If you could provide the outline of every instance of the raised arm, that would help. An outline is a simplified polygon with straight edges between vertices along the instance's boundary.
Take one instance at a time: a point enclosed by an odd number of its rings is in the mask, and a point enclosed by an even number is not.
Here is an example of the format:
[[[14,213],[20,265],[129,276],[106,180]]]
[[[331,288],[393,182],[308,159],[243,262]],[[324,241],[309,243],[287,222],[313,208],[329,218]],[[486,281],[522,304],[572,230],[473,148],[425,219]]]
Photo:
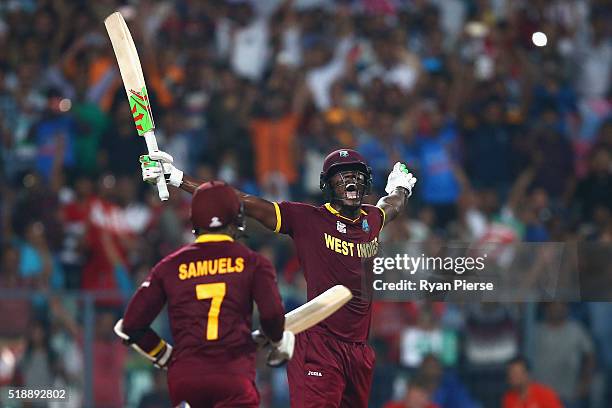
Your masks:
[[[399,187],[390,194],[381,198],[377,203],[377,207],[381,208],[385,214],[385,224],[393,220],[402,212],[406,205],[409,197],[409,193],[405,188]]]
[[[383,197],[378,201],[377,206],[382,209],[385,215],[385,224],[396,218],[404,209],[408,200],[412,193],[412,189],[416,183],[417,179],[412,175],[404,164],[398,162],[394,166],[388,178],[388,182],[385,190],[388,195]]]
[[[207,180],[199,180],[185,174],[172,164],[173,160],[169,154],[160,151],[140,158],[143,180],[150,183],[156,183],[157,178],[161,176],[162,172],[159,162],[163,162],[163,172],[169,185],[179,188],[187,192],[192,193]],[[277,214],[278,208],[276,204],[264,199],[235,190],[244,204],[245,215],[259,221],[262,225],[275,232],[277,225]]]

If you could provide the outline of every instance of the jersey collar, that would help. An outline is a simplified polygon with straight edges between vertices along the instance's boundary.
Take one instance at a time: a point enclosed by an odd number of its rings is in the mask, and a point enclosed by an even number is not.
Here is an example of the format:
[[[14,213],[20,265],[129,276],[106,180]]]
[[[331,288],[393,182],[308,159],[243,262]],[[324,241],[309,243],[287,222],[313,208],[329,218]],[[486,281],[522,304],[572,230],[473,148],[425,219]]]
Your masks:
[[[233,243],[234,239],[228,235],[224,234],[202,234],[197,237],[195,241],[196,243],[217,242],[228,241]]]
[[[362,215],[367,215],[367,211],[366,213],[363,209],[360,209],[360,216],[354,219],[351,219],[340,214],[340,212],[333,208],[330,203],[325,203],[324,206],[329,212],[338,217],[348,221],[353,222],[351,223],[357,222]]]

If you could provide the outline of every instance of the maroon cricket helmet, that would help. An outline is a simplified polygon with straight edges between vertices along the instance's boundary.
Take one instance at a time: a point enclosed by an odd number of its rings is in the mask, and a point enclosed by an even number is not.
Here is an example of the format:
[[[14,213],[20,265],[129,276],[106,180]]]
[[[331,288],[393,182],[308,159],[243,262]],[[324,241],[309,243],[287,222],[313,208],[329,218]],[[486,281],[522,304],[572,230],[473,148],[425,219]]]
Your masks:
[[[363,172],[366,177],[366,194],[370,193],[372,181],[372,172],[365,159],[361,154],[354,150],[350,149],[339,149],[328,154],[324,161],[323,168],[320,177],[320,186],[321,190],[325,190],[328,186],[329,179],[336,173],[345,169],[356,169],[359,171]]]
[[[199,186],[194,193],[192,199],[190,218],[194,229],[215,230],[226,226],[230,224],[236,224],[239,228],[242,226],[243,212],[241,203],[238,196],[232,187],[222,181],[210,181]]]

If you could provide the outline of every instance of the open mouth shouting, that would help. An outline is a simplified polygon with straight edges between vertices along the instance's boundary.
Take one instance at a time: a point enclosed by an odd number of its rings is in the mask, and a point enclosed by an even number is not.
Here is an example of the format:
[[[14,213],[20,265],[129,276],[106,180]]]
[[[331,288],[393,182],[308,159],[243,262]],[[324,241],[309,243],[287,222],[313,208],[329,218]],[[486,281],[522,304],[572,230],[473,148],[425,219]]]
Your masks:
[[[357,188],[357,184],[353,182],[346,184],[346,198],[350,200],[358,199],[359,197],[358,189]]]

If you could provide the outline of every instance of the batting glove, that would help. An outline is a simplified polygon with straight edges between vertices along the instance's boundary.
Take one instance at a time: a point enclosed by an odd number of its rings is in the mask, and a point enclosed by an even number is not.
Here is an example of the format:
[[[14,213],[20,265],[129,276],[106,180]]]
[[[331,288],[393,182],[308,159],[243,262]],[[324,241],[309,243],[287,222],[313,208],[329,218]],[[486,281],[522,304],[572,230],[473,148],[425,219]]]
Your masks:
[[[394,166],[391,172],[388,177],[388,181],[385,190],[387,194],[391,194],[396,188],[400,187],[406,189],[408,192],[408,197],[410,197],[412,193],[412,189],[416,183],[417,180],[408,169],[404,163],[397,162]]]
[[[152,356],[154,359],[153,364],[156,368],[160,369],[167,370],[167,366],[172,356],[173,348],[170,344],[163,342],[165,343],[161,350],[156,354]]]
[[[117,336],[121,338],[123,344],[129,346],[152,363],[156,368],[167,370],[167,365],[171,358],[173,350],[172,346],[163,340],[161,340],[161,347],[153,355],[145,351],[132,339],[129,336],[123,329],[123,319],[119,319],[114,327],[114,331]]]
[[[274,367],[278,367],[284,364],[292,358],[294,350],[295,342],[295,336],[292,332],[288,331],[284,331],[282,339],[278,342],[271,342],[272,348],[268,356],[267,361],[267,365]]]
[[[161,151],[155,151],[148,155],[142,155],[139,160],[141,164],[142,175],[143,181],[156,185],[158,178],[162,176],[162,167],[163,169],[163,175],[166,179],[167,183],[175,187],[181,187],[183,176],[183,172],[174,166],[172,156],[165,152]]]
[[[257,344],[258,348],[262,348],[268,345],[269,344],[269,340],[260,330],[256,330],[251,333],[252,340]]]

